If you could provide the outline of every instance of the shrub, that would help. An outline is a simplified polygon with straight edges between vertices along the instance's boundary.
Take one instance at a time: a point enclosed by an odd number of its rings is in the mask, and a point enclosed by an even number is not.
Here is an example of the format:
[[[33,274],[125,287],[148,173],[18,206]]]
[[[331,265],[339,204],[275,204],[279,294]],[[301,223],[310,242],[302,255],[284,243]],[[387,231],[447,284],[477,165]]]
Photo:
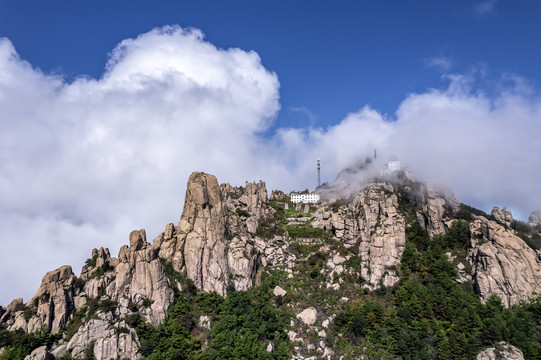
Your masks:
[[[251,216],[249,212],[245,210],[238,208],[236,208],[236,214],[240,217],[249,217]]]
[[[517,220],[513,220],[511,224],[511,228],[516,231],[516,232],[521,233],[529,234],[532,230],[532,228],[527,224],[521,221]]]
[[[97,256],[98,258],[98,253],[95,253],[92,257],[87,259],[85,262],[86,265],[90,267],[94,267],[96,266]]]

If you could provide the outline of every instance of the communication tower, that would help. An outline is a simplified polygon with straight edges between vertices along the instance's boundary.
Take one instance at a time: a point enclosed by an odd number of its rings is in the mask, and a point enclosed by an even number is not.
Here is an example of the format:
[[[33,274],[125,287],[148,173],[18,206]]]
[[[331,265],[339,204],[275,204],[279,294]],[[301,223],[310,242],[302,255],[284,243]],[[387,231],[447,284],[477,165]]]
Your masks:
[[[321,184],[320,183],[320,159],[317,160],[317,164],[318,180],[318,188]]]

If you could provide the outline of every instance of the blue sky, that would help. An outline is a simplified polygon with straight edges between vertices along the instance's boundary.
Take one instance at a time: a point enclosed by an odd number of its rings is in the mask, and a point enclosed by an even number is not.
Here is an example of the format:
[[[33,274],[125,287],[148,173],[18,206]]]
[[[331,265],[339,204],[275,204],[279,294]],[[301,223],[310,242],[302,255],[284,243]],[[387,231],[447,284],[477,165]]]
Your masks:
[[[484,71],[482,82],[476,85],[490,92],[491,83],[500,79],[503,73],[511,72],[526,78],[537,88],[541,80],[541,51],[538,40],[541,36],[541,3],[532,1],[233,1],[159,1],[49,1],[45,2],[9,1],[0,3],[0,35],[10,38],[22,58],[44,71],[61,74],[69,79],[83,74],[97,78],[103,73],[108,53],[123,39],[134,37],[155,27],[174,24],[202,29],[208,41],[222,48],[237,47],[258,52],[266,69],[277,73],[280,81],[280,98],[282,109],[278,115],[276,126],[306,126],[312,121],[321,126],[338,123],[347,113],[356,111],[365,104],[392,117],[406,94],[448,86],[441,76],[445,72],[459,72]],[[434,59],[446,60],[437,65],[429,66]],[[314,117],[296,109],[307,109]]]
[[[31,298],[45,272],[70,263],[77,274],[94,247],[109,247],[113,255],[127,242],[130,230],[145,228],[150,240],[162,232],[166,224],[179,222],[188,176],[193,171],[206,171],[237,187],[246,181],[266,180],[268,191],[312,189],[317,185],[316,159],[321,158],[322,181],[332,181],[340,170],[364,160],[376,147],[379,155],[373,166],[380,169],[393,154],[420,179],[453,191],[459,200],[489,212],[493,206],[508,207],[517,218],[527,221],[530,212],[541,209],[541,140],[541,70],[541,2],[488,0],[482,1],[46,1],[0,1],[0,228],[0,242],[5,256],[0,264],[0,305],[6,305],[15,297]]]

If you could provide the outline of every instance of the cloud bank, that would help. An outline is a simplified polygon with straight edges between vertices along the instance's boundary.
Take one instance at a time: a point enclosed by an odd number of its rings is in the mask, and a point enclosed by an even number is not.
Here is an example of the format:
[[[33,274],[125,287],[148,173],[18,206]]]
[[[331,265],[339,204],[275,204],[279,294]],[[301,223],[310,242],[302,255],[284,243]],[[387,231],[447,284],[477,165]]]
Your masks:
[[[530,211],[541,208],[539,189],[541,142],[541,102],[534,91],[524,92],[520,81],[505,82],[495,97],[471,91],[472,76],[449,75],[449,87],[406,96],[392,119],[366,106],[328,128],[280,128],[271,137],[263,135],[280,111],[278,76],[264,68],[256,52],[237,49],[220,49],[206,41],[199,30],[171,26],[157,29],[120,43],[111,53],[103,75],[99,79],[80,78],[68,83],[61,77],[44,74],[20,58],[9,39],[0,39],[0,235],[4,257],[0,266],[1,304],[6,306],[14,297],[23,296],[26,301],[32,296],[45,272],[70,263],[77,274],[93,247],[108,246],[114,255],[133,229],[146,228],[150,238],[159,234],[168,222],[178,222],[182,208],[186,181],[191,171],[205,171],[217,175],[219,181],[240,185],[246,180],[265,180],[269,189],[302,189],[316,186],[315,160],[321,157],[323,181],[332,180],[338,171],[370,155],[377,149],[380,160],[395,154],[420,177],[449,185],[462,201],[482,207],[507,206],[525,218]]]

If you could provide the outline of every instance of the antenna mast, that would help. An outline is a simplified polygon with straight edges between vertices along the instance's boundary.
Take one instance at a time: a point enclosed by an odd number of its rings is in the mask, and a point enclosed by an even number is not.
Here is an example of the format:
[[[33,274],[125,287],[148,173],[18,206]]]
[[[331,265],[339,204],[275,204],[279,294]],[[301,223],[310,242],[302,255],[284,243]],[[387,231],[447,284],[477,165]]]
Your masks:
[[[320,183],[320,159],[318,159],[317,162],[318,179],[318,188],[321,184]]]

